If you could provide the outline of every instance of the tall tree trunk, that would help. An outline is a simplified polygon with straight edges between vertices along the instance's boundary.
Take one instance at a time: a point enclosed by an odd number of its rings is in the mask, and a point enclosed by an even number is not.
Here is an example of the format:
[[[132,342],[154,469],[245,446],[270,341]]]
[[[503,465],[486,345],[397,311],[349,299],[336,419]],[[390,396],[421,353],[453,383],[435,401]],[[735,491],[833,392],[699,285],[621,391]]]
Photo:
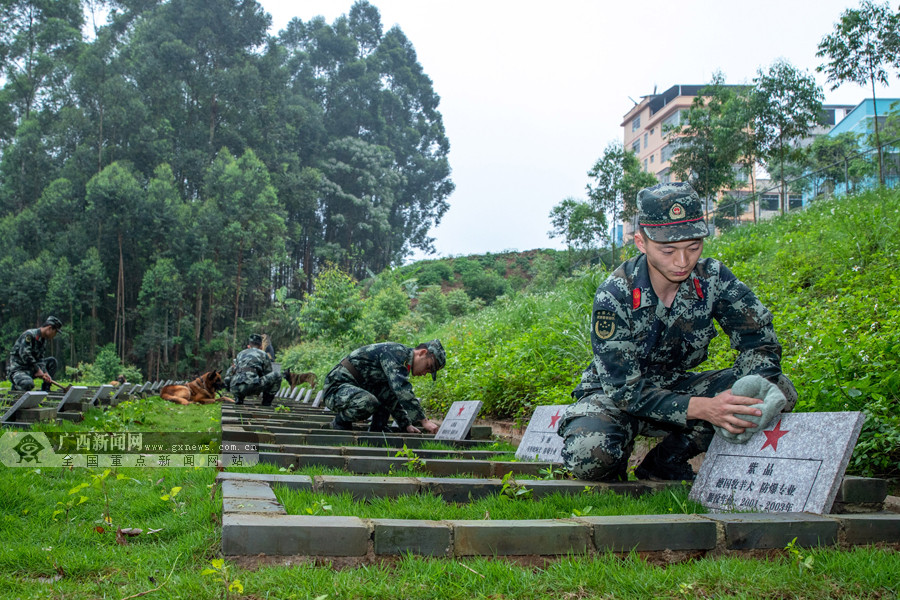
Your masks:
[[[119,263],[119,267],[117,287],[117,297],[115,323],[114,338],[114,342],[120,349],[120,358],[124,365],[125,359],[125,334],[124,330],[125,326],[125,313],[124,306],[125,302],[124,295],[124,270],[123,247],[123,237],[120,229],[118,235]]]
[[[243,249],[244,241],[241,240],[239,248],[238,259],[234,311],[233,332],[232,353],[231,357],[234,358],[235,354],[234,353],[237,346],[237,327],[238,323],[239,307],[241,288],[241,282],[243,258]]]
[[[883,156],[880,140],[877,107],[875,92],[875,78],[870,78],[873,97],[874,129],[878,156],[879,184],[884,187],[885,181],[883,170]]]

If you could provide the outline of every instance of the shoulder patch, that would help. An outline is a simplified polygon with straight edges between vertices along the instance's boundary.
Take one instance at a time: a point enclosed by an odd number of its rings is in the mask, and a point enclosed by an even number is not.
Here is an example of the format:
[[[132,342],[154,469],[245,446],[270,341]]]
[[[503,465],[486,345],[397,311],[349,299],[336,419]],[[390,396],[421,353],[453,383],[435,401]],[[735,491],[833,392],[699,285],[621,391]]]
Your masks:
[[[604,310],[594,312],[594,332],[598,338],[605,340],[611,338],[615,331],[615,316],[612,311]]]

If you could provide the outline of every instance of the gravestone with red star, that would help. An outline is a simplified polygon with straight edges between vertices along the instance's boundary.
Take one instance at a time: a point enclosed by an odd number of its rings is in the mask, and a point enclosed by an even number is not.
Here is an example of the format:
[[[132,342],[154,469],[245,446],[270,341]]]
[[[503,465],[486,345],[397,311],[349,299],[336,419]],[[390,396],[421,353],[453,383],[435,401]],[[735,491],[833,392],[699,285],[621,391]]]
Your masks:
[[[437,433],[435,435],[433,439],[464,440],[468,434],[472,426],[483,403],[480,401],[457,401],[452,404],[446,416],[443,420]]]
[[[536,407],[516,452],[516,458],[520,460],[537,460],[557,463],[561,463],[561,452],[563,444],[563,439],[557,433],[559,422],[566,407],[559,405],[549,405]]]
[[[770,425],[755,433],[746,444],[733,444],[716,435],[707,452],[689,497],[712,511],[805,512],[824,514],[830,511],[864,421],[862,412],[833,412],[829,413],[788,413],[779,415]]]

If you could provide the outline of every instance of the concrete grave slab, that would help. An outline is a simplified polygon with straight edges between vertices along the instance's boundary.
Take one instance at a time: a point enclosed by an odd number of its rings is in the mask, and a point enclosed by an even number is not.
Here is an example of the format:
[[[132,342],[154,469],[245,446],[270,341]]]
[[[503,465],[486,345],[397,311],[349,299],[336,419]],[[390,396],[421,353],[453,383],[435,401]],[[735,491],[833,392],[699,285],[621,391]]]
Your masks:
[[[0,423],[5,425],[25,421],[24,417],[26,409],[37,409],[41,403],[47,396],[47,392],[35,391],[29,391],[21,395],[4,413],[0,419]]]
[[[773,424],[754,434],[746,444],[731,444],[716,434],[691,490],[690,498],[701,503],[711,511],[757,511],[791,513],[796,512],[826,513],[830,511],[865,417],[859,412],[835,412],[831,413],[790,413],[781,415]]]
[[[717,539],[716,523],[694,515],[672,514],[670,515],[625,515],[590,517],[580,517],[576,519],[590,524],[593,529],[593,541],[597,551],[628,552],[632,550],[640,551],[685,550],[706,550],[715,548]]]
[[[783,549],[796,538],[796,545],[803,547],[834,546],[837,542],[839,525],[839,520],[806,513],[732,513],[730,514],[709,514],[703,516],[721,524],[724,529],[726,547],[731,550],[770,549]]]
[[[57,413],[62,412],[65,410],[66,405],[71,404],[79,406],[82,398],[86,393],[88,388],[85,386],[71,386],[63,396],[57,406]]]
[[[464,440],[469,432],[483,404],[481,401],[457,401],[452,404],[437,433],[435,434],[434,439],[439,440]]]
[[[314,400],[311,405],[313,407],[318,407],[321,405],[323,396],[323,391],[320,390],[316,395]]]
[[[361,520],[355,517],[326,517],[310,516],[224,513],[222,521],[222,551],[225,556],[266,554],[275,556],[288,555],[331,556],[362,556],[366,555],[369,536],[368,526]]]
[[[590,550],[590,525],[570,520],[493,520],[491,521],[449,521],[454,531],[454,552],[456,556],[478,556],[545,555],[585,554]]]
[[[444,557],[452,555],[451,528],[447,524],[433,521],[386,519],[371,519],[374,529],[374,553],[380,555],[397,555],[409,553],[421,556]]]
[[[562,463],[561,455],[563,440],[557,433],[558,425],[566,406],[559,405],[549,405],[547,406],[538,406],[535,410],[524,433],[515,455],[518,460],[536,460],[557,463]]]

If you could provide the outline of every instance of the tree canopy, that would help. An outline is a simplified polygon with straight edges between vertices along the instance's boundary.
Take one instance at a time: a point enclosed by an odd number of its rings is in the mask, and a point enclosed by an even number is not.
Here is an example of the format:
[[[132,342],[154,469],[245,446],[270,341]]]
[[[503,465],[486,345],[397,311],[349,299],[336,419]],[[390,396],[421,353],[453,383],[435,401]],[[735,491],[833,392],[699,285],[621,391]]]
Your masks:
[[[117,354],[162,375],[216,366],[273,307],[276,289],[286,298],[304,299],[327,262],[358,278],[398,264],[413,251],[433,251],[431,232],[445,214],[454,185],[450,178],[449,147],[436,94],[411,42],[397,25],[384,32],[377,7],[361,0],[333,22],[294,19],[277,35],[268,34],[271,18],[254,0],[77,1],[11,0],[0,2],[0,99],[0,295],[0,344],[8,348],[17,334],[54,310],[68,323],[54,344],[63,346],[66,364],[94,358],[94,349],[114,341]],[[108,9],[106,21],[88,28],[84,13],[100,6]]]

